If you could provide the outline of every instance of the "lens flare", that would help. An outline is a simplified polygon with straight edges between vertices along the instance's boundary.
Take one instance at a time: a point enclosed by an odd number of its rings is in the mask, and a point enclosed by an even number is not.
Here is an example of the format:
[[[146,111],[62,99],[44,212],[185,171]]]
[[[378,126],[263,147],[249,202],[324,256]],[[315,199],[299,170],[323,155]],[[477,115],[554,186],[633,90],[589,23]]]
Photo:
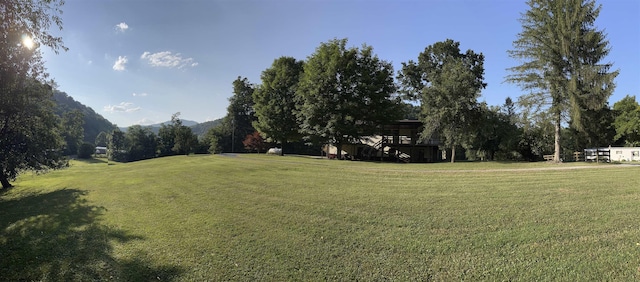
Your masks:
[[[22,38],[22,45],[27,48],[29,49],[33,49],[35,45],[35,43],[31,37],[26,35],[23,35]]]

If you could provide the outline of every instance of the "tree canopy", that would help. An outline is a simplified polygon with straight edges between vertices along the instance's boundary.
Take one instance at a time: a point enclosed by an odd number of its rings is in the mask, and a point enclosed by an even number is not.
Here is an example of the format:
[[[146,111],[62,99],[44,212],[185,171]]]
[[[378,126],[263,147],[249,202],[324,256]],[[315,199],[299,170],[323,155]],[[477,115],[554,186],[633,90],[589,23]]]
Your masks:
[[[357,141],[363,137],[376,134],[379,126],[401,118],[403,111],[403,107],[399,98],[392,96],[396,89],[393,78],[393,69],[392,65],[373,54],[373,48],[365,45],[360,48],[346,48],[347,39],[335,39],[328,42],[322,43],[308,59],[304,67],[304,73],[301,78],[297,92],[302,101],[298,113],[298,117],[302,122],[302,132],[314,139],[329,142],[336,145],[339,159],[341,157],[342,145],[348,141]]]
[[[303,72],[303,62],[291,57],[282,57],[275,60],[270,68],[263,71],[261,77],[262,83],[253,93],[253,97],[256,120],[254,127],[269,138],[276,142],[280,142],[284,148],[288,141],[300,138],[300,124],[297,119],[295,113],[299,100],[296,96],[296,91],[300,76]]]
[[[455,160],[455,147],[461,145],[478,119],[478,108],[477,99],[480,95],[480,91],[487,85],[483,82],[484,68],[484,56],[471,50],[461,53],[458,42],[449,39],[443,42],[438,42],[425,48],[418,56],[418,62],[412,61],[403,63],[403,67],[398,76],[403,86],[402,91],[406,97],[413,99],[419,99],[421,103],[421,119],[424,125],[422,138],[431,138],[437,135],[443,140],[445,145],[452,149],[451,162]]]
[[[55,52],[65,48],[61,38],[50,35],[49,30],[52,25],[62,30],[61,7],[64,1],[7,0],[0,2],[0,74],[0,181],[4,189],[11,186],[10,182],[22,171],[27,170],[44,171],[65,166],[66,162],[61,153],[63,143],[60,137],[58,118],[53,114],[52,92],[52,82],[46,80],[48,75],[45,70],[40,47],[45,46],[50,48]]]
[[[614,124],[616,134],[614,138],[616,140],[622,140],[627,146],[636,146],[640,145],[640,104],[636,101],[636,97],[627,95],[621,100],[614,104],[614,110],[616,113]]]

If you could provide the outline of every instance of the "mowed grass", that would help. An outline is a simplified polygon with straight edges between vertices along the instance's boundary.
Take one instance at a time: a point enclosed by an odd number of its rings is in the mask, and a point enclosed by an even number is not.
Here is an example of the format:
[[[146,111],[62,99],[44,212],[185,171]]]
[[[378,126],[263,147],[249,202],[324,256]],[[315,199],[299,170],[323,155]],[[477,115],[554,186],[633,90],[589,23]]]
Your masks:
[[[16,187],[0,195],[0,280],[230,281],[299,281],[392,280],[396,281],[507,280],[537,281],[638,280],[640,263],[640,166],[528,163],[392,164],[340,161],[289,156],[285,157],[255,155],[217,156],[180,156],[116,165],[98,161],[89,163],[73,162],[71,168],[42,175],[23,175]]]

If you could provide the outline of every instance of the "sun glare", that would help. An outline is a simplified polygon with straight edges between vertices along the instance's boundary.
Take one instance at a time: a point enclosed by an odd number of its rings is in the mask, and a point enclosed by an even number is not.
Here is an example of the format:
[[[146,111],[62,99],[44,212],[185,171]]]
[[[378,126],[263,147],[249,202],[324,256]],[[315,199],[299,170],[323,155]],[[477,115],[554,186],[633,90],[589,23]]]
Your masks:
[[[22,37],[22,45],[27,48],[29,49],[33,49],[35,45],[34,41],[33,40],[30,36],[24,35]]]

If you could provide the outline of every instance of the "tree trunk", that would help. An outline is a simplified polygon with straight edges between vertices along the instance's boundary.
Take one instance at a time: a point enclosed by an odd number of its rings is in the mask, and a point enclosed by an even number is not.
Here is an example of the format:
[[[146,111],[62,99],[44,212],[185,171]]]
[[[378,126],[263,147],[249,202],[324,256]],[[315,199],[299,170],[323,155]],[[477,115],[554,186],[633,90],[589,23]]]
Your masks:
[[[561,115],[557,113],[555,120],[554,128],[555,130],[554,154],[554,162],[556,163],[560,163],[560,149],[561,151],[560,141],[561,119]]]
[[[453,145],[452,144],[451,153],[451,163],[454,163],[455,161],[455,147],[457,146]]]
[[[342,159],[342,143],[338,143],[335,145],[337,149],[336,156],[337,159],[340,160]]]
[[[7,188],[13,187],[9,182],[7,177],[5,175],[1,174],[0,175],[0,183],[2,184],[2,188],[5,189],[9,189]]]
[[[281,145],[280,156],[284,156],[284,150],[286,143],[287,145],[287,140],[282,140],[281,143],[282,147]]]

